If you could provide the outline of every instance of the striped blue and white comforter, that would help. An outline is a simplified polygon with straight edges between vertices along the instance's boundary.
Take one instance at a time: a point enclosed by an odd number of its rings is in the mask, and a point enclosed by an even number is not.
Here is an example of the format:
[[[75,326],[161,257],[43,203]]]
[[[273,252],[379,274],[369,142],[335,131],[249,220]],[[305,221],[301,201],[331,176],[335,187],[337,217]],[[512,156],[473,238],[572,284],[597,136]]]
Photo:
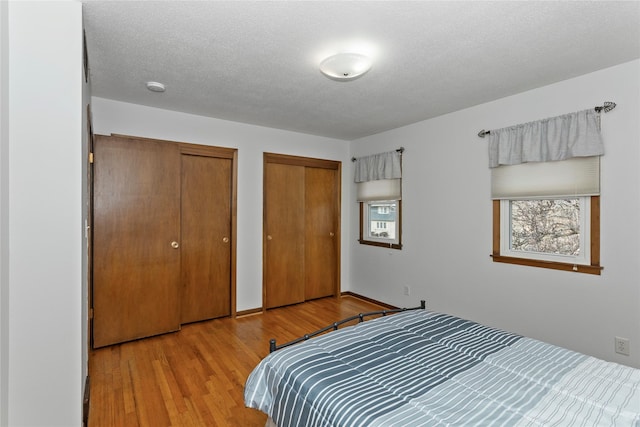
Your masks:
[[[640,370],[600,360],[535,340],[491,328],[452,316],[419,310],[414,310],[376,319],[333,332],[271,354],[263,360],[250,375],[245,386],[245,405],[267,413],[279,427],[300,426],[560,426],[640,426]]]

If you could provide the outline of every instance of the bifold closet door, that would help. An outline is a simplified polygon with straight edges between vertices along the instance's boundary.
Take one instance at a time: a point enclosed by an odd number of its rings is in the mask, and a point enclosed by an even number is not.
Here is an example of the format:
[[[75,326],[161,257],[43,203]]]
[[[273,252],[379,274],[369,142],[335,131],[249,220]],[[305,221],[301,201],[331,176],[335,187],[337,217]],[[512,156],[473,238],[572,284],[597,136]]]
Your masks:
[[[182,212],[181,226],[182,282],[181,322],[186,323],[231,315],[231,291],[230,286],[231,264],[231,187],[232,159],[182,154],[181,202]]]
[[[99,347],[180,329],[179,291],[180,275],[180,156],[177,144],[129,138],[96,136],[94,152],[93,289],[93,346]]]

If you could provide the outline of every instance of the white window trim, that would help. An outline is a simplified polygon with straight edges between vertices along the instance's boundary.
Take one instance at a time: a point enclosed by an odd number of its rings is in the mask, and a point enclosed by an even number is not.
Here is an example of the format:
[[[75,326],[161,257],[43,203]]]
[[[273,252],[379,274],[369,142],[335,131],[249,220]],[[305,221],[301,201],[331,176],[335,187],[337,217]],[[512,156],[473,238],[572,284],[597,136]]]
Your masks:
[[[511,249],[511,211],[510,202],[518,199],[504,199],[500,200],[500,225],[501,229],[500,250],[500,255],[510,257],[553,262],[566,263],[580,265],[591,265],[591,220],[590,216],[591,210],[591,196],[581,196],[580,198],[580,243],[581,241],[580,255],[576,256],[544,253],[529,251],[517,251]]]
[[[381,243],[387,245],[398,245],[400,242],[399,219],[396,215],[395,228],[395,238],[388,238],[371,236],[371,222],[369,218],[370,206],[371,204],[384,203],[396,203],[396,210],[400,202],[397,200],[377,200],[373,201],[363,201],[364,206],[363,213],[363,221],[367,228],[363,230],[363,239],[370,242],[376,242]],[[395,213],[398,215],[398,212]]]

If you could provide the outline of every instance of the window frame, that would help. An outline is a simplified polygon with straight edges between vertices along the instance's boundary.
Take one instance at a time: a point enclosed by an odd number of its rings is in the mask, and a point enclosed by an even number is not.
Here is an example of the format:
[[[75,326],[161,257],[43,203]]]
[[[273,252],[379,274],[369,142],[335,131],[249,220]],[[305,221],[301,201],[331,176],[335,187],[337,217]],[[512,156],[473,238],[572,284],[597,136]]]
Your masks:
[[[579,196],[575,197],[542,198],[538,199],[501,199],[501,230],[502,236],[510,236],[501,240],[501,254],[512,257],[532,259],[544,261],[561,262],[584,265],[588,265],[590,261],[590,245],[582,242],[590,242],[590,196]],[[512,206],[513,202],[523,201],[548,200],[561,200],[564,199],[575,199],[579,201],[580,209],[580,218],[579,222],[581,249],[580,254],[576,256],[572,255],[557,254],[522,250],[516,250],[512,249],[512,235],[513,217]]]
[[[602,268],[600,265],[600,196],[584,196],[589,198],[589,214],[590,220],[588,226],[589,241],[584,244],[589,246],[590,259],[585,260],[585,264],[574,262],[564,262],[546,259],[535,258],[531,252],[526,257],[520,256],[515,256],[514,252],[510,251],[505,254],[502,246],[510,240],[509,234],[502,238],[505,233],[504,221],[502,219],[502,212],[506,205],[502,200],[493,200],[493,239],[492,258],[494,262],[497,262],[576,272],[598,275],[600,275]],[[516,199],[507,199],[508,202]]]
[[[388,248],[400,250],[402,249],[402,202],[400,198],[399,200],[382,200],[360,201],[360,216],[359,220],[360,224],[360,228],[359,243],[361,244]],[[396,226],[396,239],[384,238],[377,238],[368,236],[369,225],[370,223],[367,212],[366,206],[372,203],[381,203],[396,202],[396,213],[397,217]]]

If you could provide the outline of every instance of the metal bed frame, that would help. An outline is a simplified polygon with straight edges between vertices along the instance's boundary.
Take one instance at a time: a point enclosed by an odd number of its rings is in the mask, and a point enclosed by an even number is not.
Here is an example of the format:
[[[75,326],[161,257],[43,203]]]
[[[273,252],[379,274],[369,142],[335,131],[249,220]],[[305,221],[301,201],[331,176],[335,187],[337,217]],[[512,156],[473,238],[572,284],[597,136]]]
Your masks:
[[[365,317],[368,317],[378,315],[387,316],[385,315],[411,310],[426,309],[426,301],[421,299],[420,306],[409,308],[388,309],[384,310],[362,313],[343,319],[316,331],[280,345],[277,345],[275,339],[270,339],[270,353],[272,353],[283,348],[302,342],[331,330],[336,330],[343,324],[356,320],[360,323],[363,322]]]

